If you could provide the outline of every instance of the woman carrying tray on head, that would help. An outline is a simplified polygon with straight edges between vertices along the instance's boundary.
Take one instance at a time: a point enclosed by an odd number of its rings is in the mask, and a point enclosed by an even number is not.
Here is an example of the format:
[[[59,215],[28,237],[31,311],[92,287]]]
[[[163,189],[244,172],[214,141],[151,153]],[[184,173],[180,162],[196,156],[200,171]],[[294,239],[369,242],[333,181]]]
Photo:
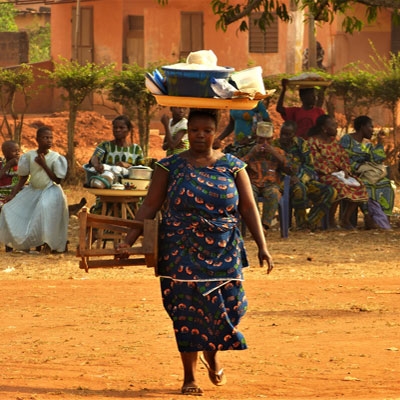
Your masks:
[[[281,85],[283,86],[276,106],[276,110],[285,121],[293,121],[297,124],[296,136],[307,139],[307,134],[310,128],[314,126],[318,117],[325,114],[325,111],[320,107],[323,102],[323,95],[317,98],[316,89],[313,87],[304,87],[299,89],[299,95],[301,102],[301,107],[284,107],[284,100],[289,80],[287,79],[282,79]]]
[[[139,220],[154,218],[158,210],[163,212],[160,228],[158,273],[161,278],[161,290],[164,307],[173,322],[177,345],[180,353],[184,371],[184,378],[181,393],[189,395],[203,395],[196,379],[198,352],[202,352],[200,359],[206,366],[210,380],[216,387],[226,383],[226,378],[217,356],[217,351],[246,349],[247,345],[243,336],[237,329],[240,320],[247,310],[247,302],[243,286],[243,268],[248,266],[244,242],[239,231],[239,213],[244,220],[258,245],[258,258],[261,266],[267,261],[267,273],[271,272],[273,265],[265,240],[257,207],[253,195],[245,163],[234,156],[213,149],[218,117],[216,110],[192,109],[189,114],[188,123],[189,150],[160,160],[156,165],[148,193],[135,217]],[[119,245],[120,259],[127,256],[124,250],[132,245],[141,233],[137,228],[128,233],[124,243]]]

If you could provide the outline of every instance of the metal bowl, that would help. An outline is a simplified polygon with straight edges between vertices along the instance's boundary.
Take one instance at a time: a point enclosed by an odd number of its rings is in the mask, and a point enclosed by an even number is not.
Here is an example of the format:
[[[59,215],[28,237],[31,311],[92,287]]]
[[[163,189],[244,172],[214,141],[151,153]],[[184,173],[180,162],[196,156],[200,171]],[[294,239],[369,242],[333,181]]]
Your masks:
[[[149,167],[145,166],[133,166],[129,168],[128,167],[129,175],[129,179],[139,179],[150,180],[152,176],[153,171],[154,170]]]
[[[93,176],[90,180],[90,187],[98,189],[110,189],[111,187],[111,183],[105,178],[101,176]]]

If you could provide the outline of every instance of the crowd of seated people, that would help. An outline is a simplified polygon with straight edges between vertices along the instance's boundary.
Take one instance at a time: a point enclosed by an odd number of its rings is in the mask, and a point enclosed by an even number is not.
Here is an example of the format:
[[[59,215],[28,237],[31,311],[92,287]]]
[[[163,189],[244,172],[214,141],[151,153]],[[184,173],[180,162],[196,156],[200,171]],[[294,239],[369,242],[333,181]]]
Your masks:
[[[246,162],[255,198],[264,197],[261,215],[264,228],[268,229],[277,210],[282,190],[283,176],[291,175],[290,202],[293,209],[296,223],[295,228],[299,230],[314,230],[320,227],[338,229],[355,230],[357,223],[357,211],[359,207],[362,212],[366,229],[390,228],[389,220],[394,207],[394,183],[384,174],[373,181],[359,171],[367,164],[382,164],[386,157],[383,144],[384,136],[382,132],[378,134],[376,145],[371,142],[373,131],[372,120],[366,116],[360,116],[354,120],[354,132],[345,135],[339,140],[337,136],[337,124],[334,118],[326,114],[317,104],[316,89],[299,90],[301,107],[283,107],[284,93],[288,82],[283,79],[281,95],[276,109],[284,119],[277,138],[260,138],[253,132],[247,137],[247,141],[254,143],[236,155]],[[380,217],[386,215],[386,221],[380,223],[372,209],[373,202],[379,210]],[[215,142],[216,147],[221,145],[220,140],[227,136],[222,133]],[[232,116],[230,122],[223,133],[233,129]],[[224,152],[230,152],[227,147]]]

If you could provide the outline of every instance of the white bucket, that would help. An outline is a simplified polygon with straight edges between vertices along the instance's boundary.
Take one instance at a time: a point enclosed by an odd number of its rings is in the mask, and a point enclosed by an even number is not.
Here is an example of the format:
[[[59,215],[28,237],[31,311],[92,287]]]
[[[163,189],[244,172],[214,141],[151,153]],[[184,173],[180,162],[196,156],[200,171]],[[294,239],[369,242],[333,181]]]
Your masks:
[[[232,74],[231,79],[235,82],[237,86],[240,91],[252,93],[255,92],[265,95],[266,93],[263,80],[262,72],[262,68],[259,66],[255,67],[236,72]]]
[[[269,138],[273,137],[273,125],[271,122],[261,121],[257,123],[256,131],[256,135],[262,137]]]

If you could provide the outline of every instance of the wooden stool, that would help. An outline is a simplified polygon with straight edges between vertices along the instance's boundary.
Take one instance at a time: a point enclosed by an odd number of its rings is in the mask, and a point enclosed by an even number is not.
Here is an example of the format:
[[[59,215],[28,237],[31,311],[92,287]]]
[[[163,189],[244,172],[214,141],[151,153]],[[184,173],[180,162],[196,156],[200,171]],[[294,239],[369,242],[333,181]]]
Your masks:
[[[158,217],[152,220],[137,221],[101,215],[90,214],[85,206],[79,214],[80,225],[79,242],[76,255],[81,258],[79,267],[87,272],[90,268],[109,267],[146,265],[150,268],[154,268],[157,277],[158,245],[158,233],[159,219]],[[128,254],[134,258],[118,259],[115,257],[119,254],[116,250],[116,246],[125,238],[127,234],[133,228],[142,228],[143,231],[141,244],[136,244],[127,250]],[[114,248],[100,248],[96,245],[96,241],[110,239],[114,242]],[[101,232],[101,238],[97,237],[98,232]]]

